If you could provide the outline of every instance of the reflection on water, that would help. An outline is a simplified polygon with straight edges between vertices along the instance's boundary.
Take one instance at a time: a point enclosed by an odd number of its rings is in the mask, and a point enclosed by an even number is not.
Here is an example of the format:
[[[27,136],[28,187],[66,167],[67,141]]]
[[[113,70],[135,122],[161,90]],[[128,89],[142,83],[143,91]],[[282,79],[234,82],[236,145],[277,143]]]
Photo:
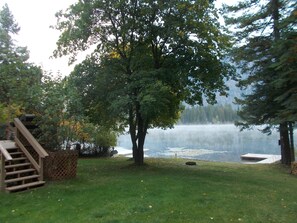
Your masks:
[[[150,129],[147,136],[145,144],[146,151],[145,154],[150,157],[178,157],[198,159],[207,160],[240,162],[240,155],[248,153],[280,154],[280,148],[278,144],[279,134],[276,130],[269,137],[257,130],[253,130],[240,132],[238,128],[231,124],[226,125],[179,125],[172,129],[165,130],[159,129]],[[118,147],[120,147],[131,150],[130,135],[121,135],[118,139]],[[296,133],[294,137],[296,142]]]

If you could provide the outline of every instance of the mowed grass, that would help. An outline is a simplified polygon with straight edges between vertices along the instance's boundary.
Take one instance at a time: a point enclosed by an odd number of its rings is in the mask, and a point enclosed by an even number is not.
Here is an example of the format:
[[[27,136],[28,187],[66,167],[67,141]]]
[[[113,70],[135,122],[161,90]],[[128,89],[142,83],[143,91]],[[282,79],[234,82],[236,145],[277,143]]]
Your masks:
[[[109,159],[81,159],[78,163],[78,173],[75,179],[57,182],[48,182],[45,187],[34,190],[12,194],[0,193],[0,223],[29,223],[102,222],[124,223],[149,222],[157,223],[162,222],[172,223],[177,222],[186,223],[195,222],[240,222],[261,223],[281,222],[292,223],[297,222],[297,177],[289,174],[289,169],[278,164],[270,165],[249,165],[211,162],[197,161],[197,166],[185,166],[185,160],[177,159],[146,159],[146,165],[139,167],[135,166],[125,158],[113,158]]]

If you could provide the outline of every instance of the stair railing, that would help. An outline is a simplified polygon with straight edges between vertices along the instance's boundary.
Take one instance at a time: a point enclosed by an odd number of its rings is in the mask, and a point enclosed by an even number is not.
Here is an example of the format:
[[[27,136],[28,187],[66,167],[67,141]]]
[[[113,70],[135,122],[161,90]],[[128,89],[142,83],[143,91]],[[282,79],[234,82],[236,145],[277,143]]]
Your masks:
[[[5,190],[5,180],[6,176],[5,165],[5,161],[13,160],[12,159],[12,158],[5,148],[2,147],[0,143],[0,153],[1,159],[0,163],[1,162],[0,185],[1,190]]]
[[[25,154],[37,171],[40,177],[38,179],[42,181],[44,177],[43,172],[43,164],[44,158],[48,156],[48,154],[44,149],[25,126],[18,118],[14,118],[14,122],[16,129],[15,141],[18,146]],[[33,158],[32,154],[28,151],[24,142],[25,141],[21,139],[25,139],[38,155],[38,158],[36,159]]]

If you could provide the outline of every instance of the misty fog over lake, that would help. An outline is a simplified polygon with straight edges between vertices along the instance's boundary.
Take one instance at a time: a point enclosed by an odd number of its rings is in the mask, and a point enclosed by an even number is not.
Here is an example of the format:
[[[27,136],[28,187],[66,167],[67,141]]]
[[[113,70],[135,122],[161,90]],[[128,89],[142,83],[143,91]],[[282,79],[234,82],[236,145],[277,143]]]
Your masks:
[[[246,130],[241,132],[240,129],[232,124],[226,124],[222,125],[177,125],[172,129],[163,130],[158,128],[149,130],[145,143],[145,155],[149,157],[174,157],[206,160],[232,162],[241,162],[240,156],[247,153],[255,153],[280,155],[280,146],[278,145],[279,135],[278,131],[274,130],[271,135],[264,134],[255,128],[254,130]],[[121,135],[118,139],[118,143],[116,148],[120,154],[127,154],[132,152],[131,149],[132,147],[130,137],[127,133],[126,135]],[[296,133],[294,133],[295,147],[296,149]]]

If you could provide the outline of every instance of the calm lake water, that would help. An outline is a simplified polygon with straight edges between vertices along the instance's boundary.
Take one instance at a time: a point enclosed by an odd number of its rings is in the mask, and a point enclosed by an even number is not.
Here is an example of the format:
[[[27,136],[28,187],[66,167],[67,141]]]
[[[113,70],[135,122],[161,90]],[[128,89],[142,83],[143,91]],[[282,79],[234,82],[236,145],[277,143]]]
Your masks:
[[[226,125],[177,125],[175,128],[166,130],[158,129],[150,129],[147,136],[145,144],[145,155],[149,157],[176,157],[194,159],[218,161],[231,162],[240,162],[240,156],[247,153],[275,154],[280,155],[280,148],[278,144],[279,134],[276,130],[269,136],[262,133],[256,129],[239,132],[241,130],[232,124],[228,124]],[[132,145],[131,144],[129,135],[121,135],[118,139],[117,149],[120,154],[131,154]],[[297,138],[296,133],[294,133],[295,149]]]

